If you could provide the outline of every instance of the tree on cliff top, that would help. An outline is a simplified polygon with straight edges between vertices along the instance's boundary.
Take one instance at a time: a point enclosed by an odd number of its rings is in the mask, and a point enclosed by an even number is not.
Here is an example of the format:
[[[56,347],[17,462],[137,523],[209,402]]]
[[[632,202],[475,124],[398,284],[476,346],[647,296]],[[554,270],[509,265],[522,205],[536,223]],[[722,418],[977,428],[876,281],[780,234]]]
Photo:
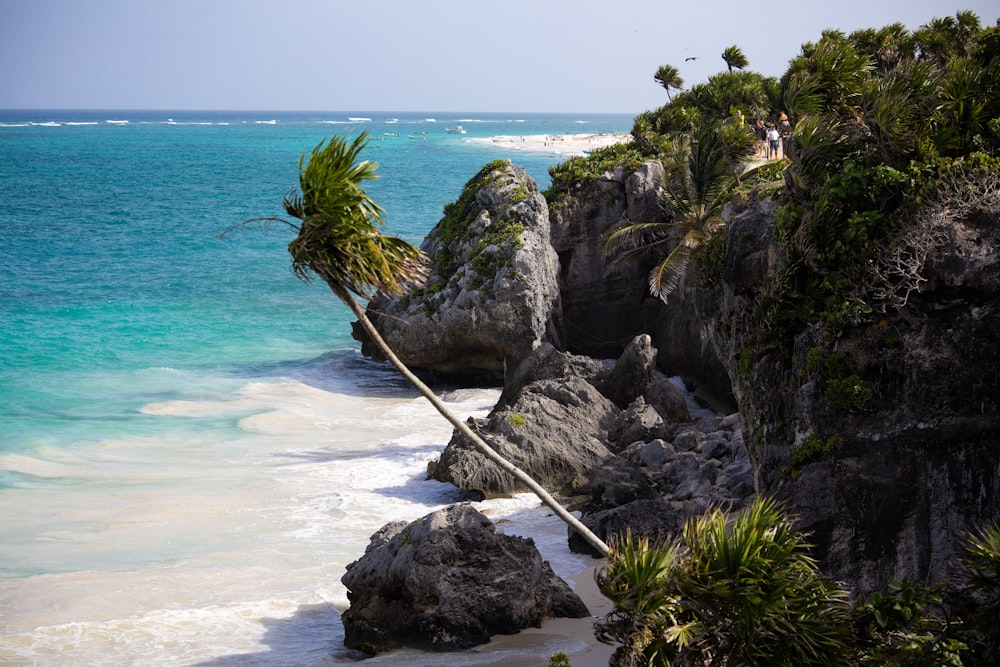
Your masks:
[[[734,69],[744,69],[749,65],[749,61],[738,46],[734,45],[725,49],[722,56],[730,72]]]
[[[379,227],[383,225],[382,210],[367,194],[361,183],[377,178],[377,162],[357,160],[367,143],[367,134],[362,133],[349,144],[343,138],[335,137],[316,146],[307,159],[304,152],[299,163],[299,192],[293,191],[283,199],[284,211],[301,222],[296,223],[280,218],[254,218],[230,227],[224,234],[250,223],[284,223],[299,233],[288,246],[294,274],[307,281],[314,275],[323,280],[340,300],[347,305],[386,358],[442,415],[485,456],[526,485],[565,522],[576,530],[603,556],[609,551],[607,545],[562,506],[535,480],[501,456],[446,407],[433,391],[407,368],[381,336],[353,295],[368,299],[376,291],[399,295],[409,286],[422,284],[427,278],[426,255],[402,239],[382,235]]]
[[[670,65],[663,65],[658,70],[654,76],[654,80],[661,84],[667,92],[669,102],[671,98],[670,94],[671,90],[679,90],[684,86],[684,81],[680,76],[677,68]]]

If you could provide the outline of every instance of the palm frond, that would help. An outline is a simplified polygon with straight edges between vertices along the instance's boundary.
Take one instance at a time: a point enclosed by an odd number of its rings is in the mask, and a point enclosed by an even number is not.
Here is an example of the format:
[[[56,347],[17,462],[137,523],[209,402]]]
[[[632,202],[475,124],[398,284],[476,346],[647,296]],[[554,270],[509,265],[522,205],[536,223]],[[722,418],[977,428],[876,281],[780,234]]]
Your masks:
[[[669,296],[676,290],[688,267],[693,249],[711,236],[699,230],[691,229],[670,253],[651,270],[649,278],[650,293],[666,303]]]
[[[363,133],[350,143],[338,137],[322,142],[307,155],[300,157],[300,193],[292,192],[284,198],[283,205],[288,214],[301,220],[298,237],[289,244],[293,272],[305,280],[312,275],[318,276],[336,290],[339,286],[367,299],[375,289],[388,294],[400,294],[409,285],[420,285],[427,278],[426,257],[422,252],[402,239],[382,235],[378,227],[384,224],[382,210],[367,194],[361,184],[377,178],[375,162],[358,160],[367,140],[367,135]]]

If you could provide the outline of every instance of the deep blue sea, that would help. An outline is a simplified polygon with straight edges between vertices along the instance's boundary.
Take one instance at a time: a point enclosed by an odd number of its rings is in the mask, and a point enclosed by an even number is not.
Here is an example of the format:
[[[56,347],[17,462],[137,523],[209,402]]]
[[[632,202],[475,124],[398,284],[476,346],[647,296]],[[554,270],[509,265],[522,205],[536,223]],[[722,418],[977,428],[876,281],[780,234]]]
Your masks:
[[[455,499],[452,487],[423,479],[427,461],[435,460],[451,435],[451,428],[388,368],[363,359],[350,335],[350,314],[321,283],[303,283],[291,275],[286,247],[292,233],[278,224],[267,231],[247,227],[220,240],[218,233],[248,217],[282,216],[281,199],[297,185],[298,158],[330,135],[370,133],[365,158],[378,161],[381,178],[366,189],[386,211],[387,232],[418,244],[469,179],[490,160],[509,157],[547,188],[549,166],[566,157],[549,151],[510,150],[489,137],[629,132],[629,116],[456,113],[310,112],[0,111],[0,664],[75,665],[329,665],[355,660],[343,647],[340,613],[348,604],[340,578],[347,563],[361,556],[371,534],[391,519],[413,520]],[[533,536],[558,572],[571,580],[587,563],[565,552],[564,529],[529,497],[482,504],[513,532]],[[494,406],[496,389],[467,389],[444,395],[459,413],[483,415]],[[480,664],[517,654],[498,647],[427,664]],[[371,664],[422,664],[419,654],[404,651],[377,658]],[[534,648],[531,657],[575,649],[571,637]]]

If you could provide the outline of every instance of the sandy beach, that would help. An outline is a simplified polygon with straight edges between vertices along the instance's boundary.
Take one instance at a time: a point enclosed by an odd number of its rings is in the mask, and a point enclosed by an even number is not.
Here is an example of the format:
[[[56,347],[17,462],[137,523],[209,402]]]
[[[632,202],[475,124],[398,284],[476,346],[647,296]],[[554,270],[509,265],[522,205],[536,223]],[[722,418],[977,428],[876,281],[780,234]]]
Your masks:
[[[593,623],[611,611],[613,604],[598,590],[594,577],[595,567],[581,572],[566,580],[589,608],[592,617],[576,619],[564,618],[546,619],[540,628],[528,628],[515,635],[496,635],[490,643],[478,648],[485,652],[509,651],[514,652],[525,649],[538,650],[553,649],[548,655],[558,652],[566,653],[572,667],[606,667],[615,647],[600,643],[595,637]],[[484,663],[490,667],[535,667],[536,663],[522,654],[512,658],[502,658],[494,662]],[[578,641],[573,648],[564,648],[567,637]],[[537,662],[538,667],[545,667],[548,663],[548,656]]]
[[[617,144],[630,142],[632,138],[630,134],[622,133],[576,133],[572,134],[538,135],[502,135],[491,137],[466,139],[469,143],[494,144],[507,150],[544,153],[563,156],[575,156],[584,155],[593,150]]]

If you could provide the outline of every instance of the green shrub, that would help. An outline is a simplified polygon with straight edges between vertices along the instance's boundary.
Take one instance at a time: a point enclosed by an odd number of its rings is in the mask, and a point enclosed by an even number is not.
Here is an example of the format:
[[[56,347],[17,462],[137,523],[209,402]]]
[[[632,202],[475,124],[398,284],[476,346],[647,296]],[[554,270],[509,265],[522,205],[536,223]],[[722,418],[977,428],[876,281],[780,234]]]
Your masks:
[[[902,667],[962,667],[962,655],[969,647],[957,637],[960,624],[947,618],[942,607],[942,585],[929,586],[913,580],[892,581],[889,594],[874,592],[856,604],[854,615],[858,647],[857,664],[882,667],[888,665]]]
[[[688,521],[681,540],[657,546],[629,536],[612,546],[607,566],[596,575],[600,589],[616,607],[596,625],[598,640],[619,646],[612,658],[612,665],[669,665],[733,667],[740,665],[842,665],[850,651],[850,617],[845,593],[822,576],[815,562],[807,554],[808,544],[777,501],[760,497],[731,522],[720,509]]]
[[[978,665],[995,665],[1000,663],[1000,578],[1000,524],[992,523],[966,538],[963,554],[958,563],[956,583],[966,589],[958,606],[965,623],[964,636],[970,645]]]

